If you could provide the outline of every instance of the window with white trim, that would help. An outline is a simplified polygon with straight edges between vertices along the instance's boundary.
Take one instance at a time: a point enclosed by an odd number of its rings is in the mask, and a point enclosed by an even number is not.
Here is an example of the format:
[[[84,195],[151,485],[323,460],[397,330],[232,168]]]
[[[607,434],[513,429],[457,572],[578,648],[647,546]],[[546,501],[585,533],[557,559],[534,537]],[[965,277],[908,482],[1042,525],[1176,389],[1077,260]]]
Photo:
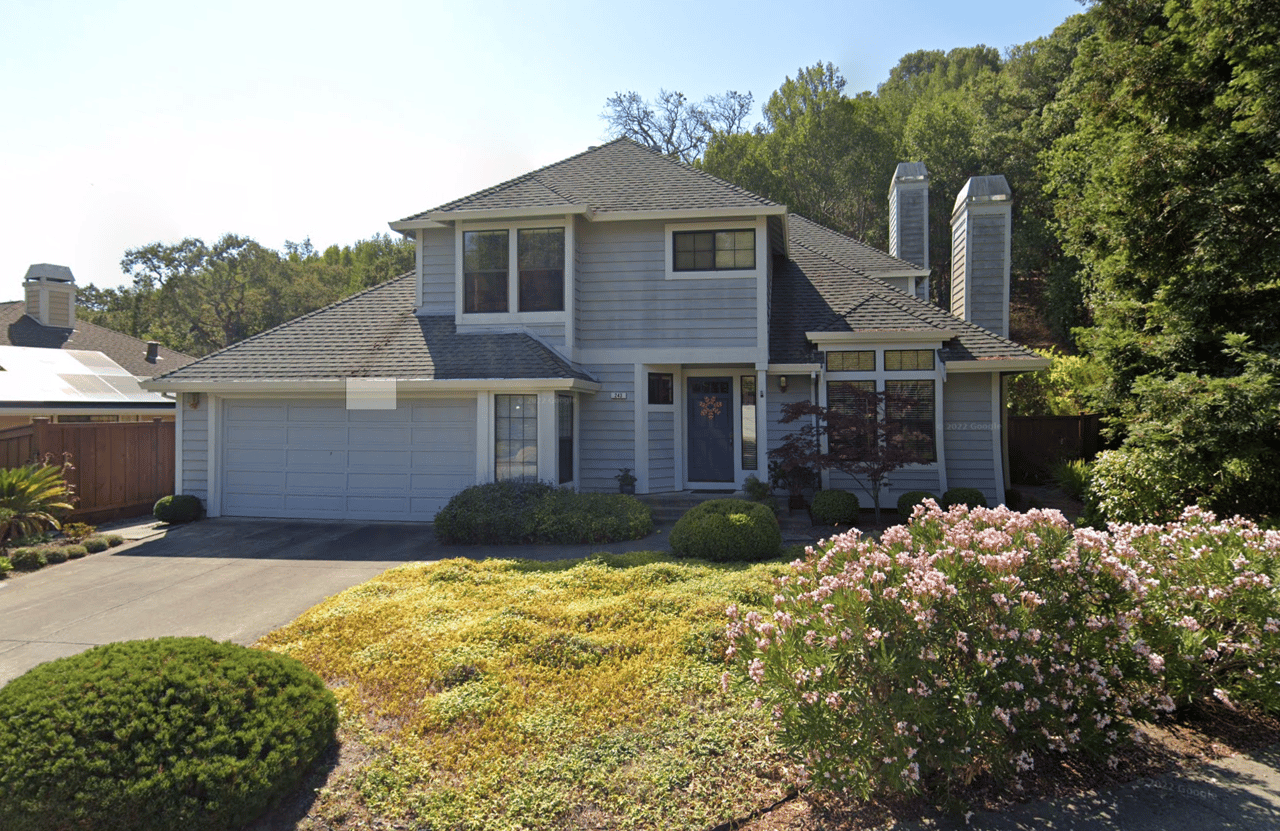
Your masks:
[[[472,230],[462,231],[463,314],[522,312],[561,312],[565,310],[566,245],[564,226],[509,229]]]
[[[696,271],[750,270],[756,268],[755,235],[754,229],[672,231],[673,256],[672,269],[677,272]]]
[[[538,452],[537,395],[494,394],[495,456],[495,479],[500,480],[523,480],[536,481],[538,477]]]

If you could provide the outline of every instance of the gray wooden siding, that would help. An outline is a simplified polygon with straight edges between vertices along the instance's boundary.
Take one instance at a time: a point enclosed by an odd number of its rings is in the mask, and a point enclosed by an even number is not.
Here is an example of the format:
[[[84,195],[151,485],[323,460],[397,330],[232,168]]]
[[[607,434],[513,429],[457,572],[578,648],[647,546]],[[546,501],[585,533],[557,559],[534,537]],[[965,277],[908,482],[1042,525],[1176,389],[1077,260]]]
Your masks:
[[[754,277],[665,280],[664,224],[657,222],[583,224],[578,235],[579,258],[576,345],[584,349],[607,349],[649,347],[756,347],[756,285]]]
[[[882,489],[880,496],[881,511],[896,512],[897,499],[903,494],[912,491],[926,491],[933,494],[940,499],[941,495],[939,475],[937,466],[898,469],[888,475],[888,485]],[[831,472],[829,479],[829,488],[849,491],[856,495],[862,509],[874,510],[874,501],[869,488],[864,488],[860,481],[843,473]]]
[[[185,406],[185,401],[180,401],[178,405],[184,407],[182,418],[182,435],[178,437],[182,463],[182,493],[196,496],[207,503],[208,493],[209,448],[208,435],[208,415],[210,403],[208,396],[202,395],[199,409],[195,409]],[[180,397],[185,399],[186,395]]]
[[[565,344],[565,326],[561,323],[554,323],[538,324],[522,323],[519,327],[554,347],[563,348]]]
[[[424,241],[422,275],[422,313],[429,315],[453,315],[455,311],[455,277],[454,234],[452,229],[423,229]]]
[[[991,375],[984,373],[952,374],[944,384],[944,450],[947,462],[948,488],[971,487],[981,490],[993,506],[997,500],[996,479],[998,473],[995,464],[995,444],[996,433],[992,428],[992,408]]]
[[[971,322],[1002,335],[1007,335],[1004,314],[1005,218],[999,215],[972,216],[970,223],[967,258],[967,292]]]
[[[596,365],[587,367],[588,371],[602,383],[602,389],[593,395],[581,395],[580,429],[581,433],[580,470],[580,490],[588,492],[617,492],[618,484],[614,478],[622,467],[636,468],[634,407],[637,403],[637,392],[634,388],[634,365]],[[626,400],[610,400],[610,394],[614,392],[626,392]]]
[[[649,488],[651,492],[664,492],[676,490],[674,411],[650,411],[649,416]]]

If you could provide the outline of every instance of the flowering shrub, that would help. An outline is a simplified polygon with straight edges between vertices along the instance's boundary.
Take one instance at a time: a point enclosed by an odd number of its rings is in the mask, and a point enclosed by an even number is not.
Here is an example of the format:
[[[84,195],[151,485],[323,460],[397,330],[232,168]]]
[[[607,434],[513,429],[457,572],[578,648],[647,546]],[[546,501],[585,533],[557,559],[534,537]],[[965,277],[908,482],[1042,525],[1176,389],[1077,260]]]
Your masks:
[[[1112,525],[1109,531],[1072,529],[1059,512],[940,508],[930,499],[916,508],[909,525],[887,529],[879,543],[849,535],[834,537],[792,565],[792,573],[778,578],[772,617],[728,607],[730,652],[773,715],[784,743],[799,755],[798,783],[865,796],[876,791],[922,791],[941,797],[985,771],[1001,780],[1032,768],[1046,753],[1078,750],[1099,758],[1127,736],[1123,722],[1211,699],[1280,711],[1280,597],[1276,589],[1280,531],[1266,531],[1240,517],[1224,521],[1194,506],[1166,525]]]
[[[1077,544],[1072,528],[1059,512],[955,507],[945,513],[930,499],[917,508],[909,525],[887,529],[879,543],[849,534],[835,537],[793,564],[793,573],[779,578],[772,617],[729,607],[729,653],[744,669],[762,704],[770,706],[782,739],[802,760],[793,773],[798,783],[865,796],[882,791],[922,791],[940,799],[984,772],[1003,779],[1031,769],[1044,754],[1077,750],[1101,757],[1128,737],[1120,719],[1149,715],[1152,680],[1160,668],[1128,639],[1137,615],[1128,602],[1138,576],[1105,548]]]
[[[1078,532],[1083,544],[1101,549],[1108,545],[1142,576],[1141,620],[1135,631],[1164,664],[1163,691],[1181,706],[1214,697],[1229,705],[1236,701],[1280,711],[1280,607],[1276,587],[1280,531],[1265,531],[1241,517],[1220,521],[1212,513],[1193,506],[1184,511],[1179,521],[1160,525],[1113,525],[1109,536]]]

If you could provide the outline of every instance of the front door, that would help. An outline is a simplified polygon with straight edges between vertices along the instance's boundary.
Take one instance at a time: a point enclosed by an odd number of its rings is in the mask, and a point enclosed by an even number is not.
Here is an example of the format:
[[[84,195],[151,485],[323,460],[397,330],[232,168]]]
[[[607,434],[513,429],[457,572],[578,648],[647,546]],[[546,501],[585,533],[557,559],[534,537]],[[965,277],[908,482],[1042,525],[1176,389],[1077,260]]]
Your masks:
[[[688,453],[688,480],[692,482],[730,482],[734,480],[732,386],[732,377],[695,377],[688,379]]]

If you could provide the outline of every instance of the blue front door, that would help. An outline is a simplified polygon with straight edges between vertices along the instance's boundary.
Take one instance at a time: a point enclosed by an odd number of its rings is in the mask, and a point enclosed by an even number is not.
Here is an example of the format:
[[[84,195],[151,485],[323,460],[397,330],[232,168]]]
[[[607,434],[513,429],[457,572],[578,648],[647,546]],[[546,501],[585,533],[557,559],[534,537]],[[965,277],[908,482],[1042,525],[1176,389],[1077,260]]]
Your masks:
[[[688,379],[688,431],[688,480],[694,482],[730,482],[734,481],[732,386],[732,377],[698,377]]]

